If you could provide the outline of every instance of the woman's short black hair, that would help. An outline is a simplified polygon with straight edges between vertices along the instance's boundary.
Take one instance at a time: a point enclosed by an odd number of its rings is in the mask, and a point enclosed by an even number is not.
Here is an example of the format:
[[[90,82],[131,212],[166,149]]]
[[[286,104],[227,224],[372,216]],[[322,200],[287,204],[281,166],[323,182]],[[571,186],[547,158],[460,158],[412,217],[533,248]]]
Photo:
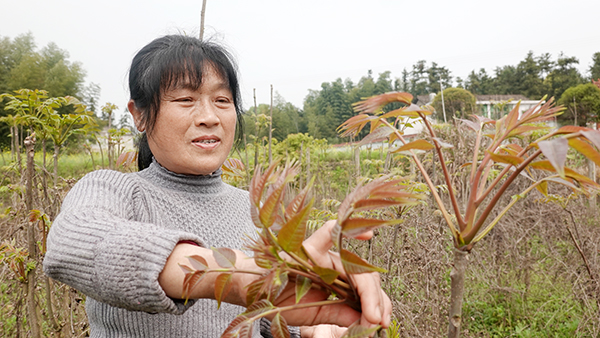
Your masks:
[[[169,35],[154,40],[140,50],[133,59],[129,73],[129,81],[130,97],[134,102],[136,108],[142,112],[140,123],[145,127],[147,133],[152,133],[159,111],[161,100],[166,91],[181,85],[196,90],[201,86],[203,73],[209,65],[227,82],[233,98],[237,116],[236,139],[235,146],[239,145],[243,136],[242,119],[242,106],[236,65],[231,55],[225,48],[211,41],[205,41],[192,37],[180,35]],[[144,134],[139,143],[138,166],[141,171],[151,163],[152,155],[147,142],[147,138]]]

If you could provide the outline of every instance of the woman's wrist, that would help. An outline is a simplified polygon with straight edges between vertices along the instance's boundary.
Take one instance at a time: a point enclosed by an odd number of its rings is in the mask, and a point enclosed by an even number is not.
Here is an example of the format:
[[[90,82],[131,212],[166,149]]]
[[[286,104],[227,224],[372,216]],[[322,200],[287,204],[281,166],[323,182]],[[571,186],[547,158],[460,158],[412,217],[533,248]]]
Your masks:
[[[176,245],[168,259],[163,270],[159,275],[158,282],[168,296],[175,299],[179,299],[183,297],[183,284],[185,277],[185,273],[180,267],[180,265],[192,266],[188,257],[197,255],[203,258],[207,263],[209,270],[222,270],[223,268],[219,266],[214,258],[212,250],[197,245],[194,243],[181,242]],[[246,300],[247,286],[257,279],[262,271],[254,262],[254,260],[250,258],[242,252],[238,250],[233,250],[236,256],[236,261],[235,268],[232,272],[231,287],[230,292],[226,295],[222,301],[242,306],[246,306]],[[188,298],[192,299],[205,298],[215,299],[215,287],[216,279],[221,273],[215,271],[213,272],[208,272],[202,279],[198,285],[191,289]]]

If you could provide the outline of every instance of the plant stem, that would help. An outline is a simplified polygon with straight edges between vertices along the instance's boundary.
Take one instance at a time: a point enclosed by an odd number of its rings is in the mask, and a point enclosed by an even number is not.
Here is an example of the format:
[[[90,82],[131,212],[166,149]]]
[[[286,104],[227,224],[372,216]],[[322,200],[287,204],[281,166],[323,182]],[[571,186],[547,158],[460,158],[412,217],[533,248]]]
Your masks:
[[[529,164],[536,158],[541,154],[541,150],[538,150],[528,158],[517,167],[516,167],[514,171],[501,186],[485,209],[482,213],[473,227],[464,237],[468,244],[472,239],[473,239],[489,215],[496,205],[500,198],[512,183]]]
[[[450,198],[452,206],[453,207],[457,222],[461,231],[465,228],[465,222],[460,211],[452,183],[452,181],[440,147],[439,143],[436,139],[436,135],[431,125],[427,120],[425,116],[419,113],[420,117],[424,122],[434,142],[435,147],[440,163],[444,176],[448,190],[448,194]]]
[[[422,164],[414,152],[410,150],[414,163],[416,164],[432,194],[446,222],[450,228],[457,243],[454,244],[459,244],[462,240],[460,233],[456,228],[453,223],[449,214],[445,207],[430,178],[427,173]],[[398,130],[391,125],[388,121],[384,119],[380,119],[380,121],[394,130],[397,137],[405,144],[407,143]]]
[[[460,335],[462,320],[462,306],[464,295],[464,282],[466,269],[468,260],[467,259],[468,252],[459,250],[455,248],[454,251],[453,265],[450,276],[451,280],[451,295],[449,315],[448,338],[458,338]]]

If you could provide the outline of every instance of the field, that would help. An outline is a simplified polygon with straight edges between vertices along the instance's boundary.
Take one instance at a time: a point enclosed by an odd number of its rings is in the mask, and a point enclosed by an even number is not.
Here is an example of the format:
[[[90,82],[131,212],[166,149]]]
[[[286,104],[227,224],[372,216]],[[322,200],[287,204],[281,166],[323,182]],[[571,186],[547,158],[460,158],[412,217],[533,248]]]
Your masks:
[[[600,333],[600,290],[597,285],[600,274],[600,212],[595,200],[582,195],[573,195],[565,188],[550,186],[551,197],[546,198],[534,191],[512,208],[492,232],[473,249],[469,257],[463,308],[463,337],[598,337]],[[0,238],[5,245],[0,270],[0,337],[28,337],[30,328],[27,320],[28,290],[34,290],[36,307],[44,337],[86,337],[88,328],[84,310],[85,296],[66,286],[47,279],[41,273],[40,264],[44,249],[44,236],[66,193],[79,178],[91,170],[109,166],[99,164],[100,154],[94,155],[94,164],[89,153],[64,154],[59,161],[57,186],[52,185],[52,161],[49,156],[44,172],[41,156],[37,154],[32,199],[33,208],[48,216],[31,218],[25,204],[26,194],[24,160],[22,169],[16,165],[9,152],[3,152],[0,161],[2,186],[0,190]],[[404,223],[394,227],[378,229],[374,238],[367,242],[352,241],[349,248],[372,263],[388,270],[383,276],[383,286],[394,302],[394,320],[400,337],[439,337],[445,335],[448,325],[448,311],[453,244],[449,230],[440,216],[433,201],[430,197],[403,214]],[[329,146],[310,141],[301,145],[282,142],[274,149],[275,156],[294,158],[301,164],[302,173],[291,189],[302,187],[314,176],[315,182],[313,192],[316,202],[310,225],[315,228],[328,219],[335,218],[336,207],[360,180],[368,180],[385,173],[414,179],[416,189],[427,192],[411,162],[403,155],[389,155],[386,147],[379,149],[363,148],[358,155],[352,151],[334,151]],[[267,163],[266,148],[247,148],[231,155],[244,161]],[[469,154],[469,142],[458,142],[459,146],[448,152],[449,162],[461,163]],[[27,229],[35,229],[40,256],[36,259],[27,256]],[[422,160],[443,193],[441,176],[430,155],[423,155]],[[237,175],[223,177],[232,184],[246,189],[248,177],[243,170]],[[526,187],[527,181],[516,181],[504,196],[504,204]],[[576,154],[569,154],[569,165],[584,173],[587,169],[586,162]],[[464,172],[456,165],[453,173],[458,191],[463,191]],[[391,208],[380,213],[381,217],[398,217],[399,210]],[[32,289],[30,277],[23,271],[36,272]],[[459,193],[461,204],[467,196]],[[450,130],[447,138],[456,137]]]

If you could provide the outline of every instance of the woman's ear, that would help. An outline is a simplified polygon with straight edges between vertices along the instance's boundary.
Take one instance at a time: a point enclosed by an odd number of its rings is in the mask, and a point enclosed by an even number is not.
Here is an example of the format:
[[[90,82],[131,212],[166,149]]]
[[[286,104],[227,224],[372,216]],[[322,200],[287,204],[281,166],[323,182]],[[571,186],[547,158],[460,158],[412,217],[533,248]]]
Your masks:
[[[134,101],[130,100],[127,105],[127,107],[133,118],[134,122],[135,125],[138,131],[141,132],[145,131],[145,125],[142,124],[142,113],[136,106]]]

